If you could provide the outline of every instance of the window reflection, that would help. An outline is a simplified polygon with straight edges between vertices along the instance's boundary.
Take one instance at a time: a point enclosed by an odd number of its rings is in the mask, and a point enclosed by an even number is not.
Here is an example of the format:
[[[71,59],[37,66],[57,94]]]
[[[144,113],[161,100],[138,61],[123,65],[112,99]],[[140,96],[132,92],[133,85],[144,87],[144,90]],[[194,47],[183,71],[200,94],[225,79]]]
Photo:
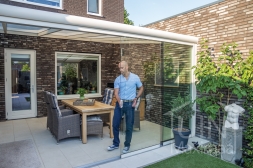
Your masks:
[[[26,1],[31,2],[47,5],[59,7],[60,5],[60,0],[28,0]]]
[[[57,58],[57,94],[60,95],[65,95],[78,94],[76,93],[78,89],[79,88],[83,88],[87,90],[89,94],[98,93],[98,86],[99,80],[98,82],[99,77],[98,66],[98,56],[93,56],[93,58],[87,58],[87,56],[73,55],[58,55]]]

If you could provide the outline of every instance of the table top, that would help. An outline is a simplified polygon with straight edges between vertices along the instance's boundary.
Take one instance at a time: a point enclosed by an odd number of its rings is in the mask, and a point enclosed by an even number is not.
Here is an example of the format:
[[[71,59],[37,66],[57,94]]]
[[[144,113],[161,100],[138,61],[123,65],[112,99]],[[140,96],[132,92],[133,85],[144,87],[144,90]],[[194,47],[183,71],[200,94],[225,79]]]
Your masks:
[[[96,101],[95,100],[95,104],[92,106],[74,106],[73,103],[76,99],[69,99],[67,100],[61,100],[62,103],[71,108],[79,112],[84,112],[82,113],[94,112],[103,110],[104,111],[108,110],[112,110],[116,107],[106,104]]]

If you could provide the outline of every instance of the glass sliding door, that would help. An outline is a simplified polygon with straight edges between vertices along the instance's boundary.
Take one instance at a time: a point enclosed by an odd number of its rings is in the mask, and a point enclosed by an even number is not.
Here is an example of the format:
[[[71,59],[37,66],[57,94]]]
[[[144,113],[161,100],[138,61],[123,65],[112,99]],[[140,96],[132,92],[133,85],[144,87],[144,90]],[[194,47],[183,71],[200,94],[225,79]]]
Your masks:
[[[162,86],[162,114],[162,141],[164,142],[173,139],[173,134],[172,129],[177,128],[179,123],[178,116],[173,116],[168,113],[172,108],[171,101],[180,95],[181,97],[189,95],[191,98],[192,89],[191,91],[192,85],[191,67],[192,63],[191,61],[192,53],[192,46],[180,44],[170,43],[164,42],[162,45],[162,52],[163,54],[161,64],[163,70],[161,72],[161,79],[156,79],[161,80]],[[183,122],[183,126],[187,128],[191,128],[189,120]]]
[[[134,121],[132,135],[130,150],[128,155],[138,153],[152,148],[156,148],[160,147],[161,135],[161,123],[162,117],[161,113],[162,107],[161,95],[162,97],[161,87],[156,87],[154,79],[154,70],[155,66],[154,61],[160,59],[161,55],[161,42],[157,41],[147,40],[141,39],[137,39],[122,37],[121,40],[120,49],[121,61],[126,61],[130,72],[138,75],[144,87],[144,91],[141,96],[139,107],[135,109],[134,116]],[[124,143],[126,139],[126,123],[124,113],[122,112],[123,116],[121,122],[123,122],[120,133],[121,133],[121,137],[120,141],[121,149],[124,148]],[[137,88],[136,93],[139,91]],[[124,157],[124,154],[121,156]]]
[[[144,91],[141,97],[140,106],[135,112],[135,114],[131,144],[130,150],[130,154],[137,152],[152,148],[160,147],[160,145],[165,145],[169,142],[174,139],[173,132],[173,128],[178,127],[178,116],[172,116],[167,114],[171,109],[171,101],[176,98],[179,94],[182,96],[191,95],[192,81],[191,69],[192,63],[191,59],[192,55],[192,45],[187,45],[165,42],[154,41],[139,39],[126,38],[122,37],[121,41],[120,49],[121,61],[128,61],[129,71],[139,76],[144,87]],[[123,148],[126,137],[126,126],[123,112],[123,127],[121,130],[121,148]],[[189,120],[184,121],[184,127],[191,128]],[[139,123],[141,127],[137,127]]]

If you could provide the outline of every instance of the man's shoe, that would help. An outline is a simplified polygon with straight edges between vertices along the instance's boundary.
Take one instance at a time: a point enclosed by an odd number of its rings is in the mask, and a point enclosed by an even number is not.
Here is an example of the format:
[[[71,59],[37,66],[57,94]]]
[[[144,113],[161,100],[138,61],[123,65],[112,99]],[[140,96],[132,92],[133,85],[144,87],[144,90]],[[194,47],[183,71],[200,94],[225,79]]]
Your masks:
[[[130,147],[124,147],[122,153],[124,154],[129,152]]]
[[[113,145],[112,145],[107,148],[109,152],[110,151],[111,151],[115,149],[118,149],[120,147]]]

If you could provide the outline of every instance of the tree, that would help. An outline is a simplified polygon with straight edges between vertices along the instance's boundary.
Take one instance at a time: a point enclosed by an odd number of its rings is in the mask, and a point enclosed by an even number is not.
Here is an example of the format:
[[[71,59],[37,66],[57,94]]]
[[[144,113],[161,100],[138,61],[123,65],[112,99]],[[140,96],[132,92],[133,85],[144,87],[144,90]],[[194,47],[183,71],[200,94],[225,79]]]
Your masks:
[[[127,17],[130,15],[127,11],[128,10],[124,9],[124,24],[134,25],[134,22]]]
[[[21,71],[30,71],[30,68],[28,64],[24,64],[22,67]]]

